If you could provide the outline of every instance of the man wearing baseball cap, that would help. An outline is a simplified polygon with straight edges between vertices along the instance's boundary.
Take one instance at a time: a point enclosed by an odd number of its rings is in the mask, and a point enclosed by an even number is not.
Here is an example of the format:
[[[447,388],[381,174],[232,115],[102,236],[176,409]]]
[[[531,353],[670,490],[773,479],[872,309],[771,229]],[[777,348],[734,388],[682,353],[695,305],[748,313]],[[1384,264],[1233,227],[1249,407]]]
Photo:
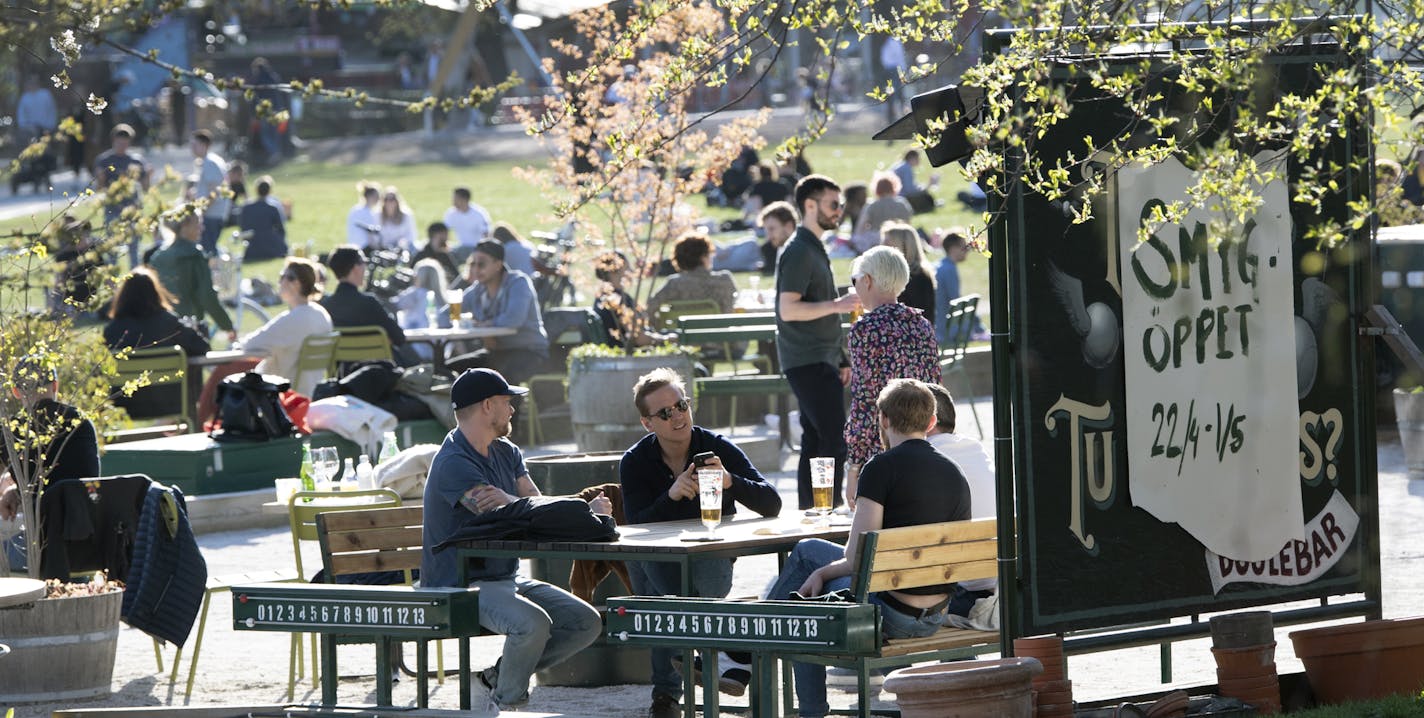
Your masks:
[[[526,469],[520,449],[508,439],[515,410],[512,399],[528,392],[525,388],[510,385],[498,371],[480,368],[466,371],[455,380],[450,395],[458,426],[447,435],[432,463],[424,494],[424,529],[421,579],[423,586],[455,586],[458,582],[457,552],[448,550],[437,553],[432,550],[465,524],[470,515],[500,508],[516,499],[541,495]],[[593,642],[601,630],[601,617],[593,607],[558,587],[517,575],[518,559],[488,558],[482,566],[470,565],[467,577],[470,586],[480,588],[479,619],[484,628],[506,636],[502,657],[495,665],[478,673],[478,685],[489,691],[489,702],[496,710],[519,707],[528,701],[530,678],[534,672],[562,662]],[[596,513],[611,514],[611,503],[602,495],[589,503]]]

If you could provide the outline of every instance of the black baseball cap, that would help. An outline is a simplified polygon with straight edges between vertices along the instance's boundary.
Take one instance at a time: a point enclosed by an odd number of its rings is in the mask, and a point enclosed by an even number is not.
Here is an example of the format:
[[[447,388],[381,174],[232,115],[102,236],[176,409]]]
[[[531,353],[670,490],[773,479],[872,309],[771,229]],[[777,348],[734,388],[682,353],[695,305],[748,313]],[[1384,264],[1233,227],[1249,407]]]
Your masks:
[[[499,372],[485,368],[477,368],[465,371],[453,383],[450,394],[452,408],[458,410],[477,403],[491,397],[500,395],[519,396],[528,393],[528,389],[520,386],[511,386]]]

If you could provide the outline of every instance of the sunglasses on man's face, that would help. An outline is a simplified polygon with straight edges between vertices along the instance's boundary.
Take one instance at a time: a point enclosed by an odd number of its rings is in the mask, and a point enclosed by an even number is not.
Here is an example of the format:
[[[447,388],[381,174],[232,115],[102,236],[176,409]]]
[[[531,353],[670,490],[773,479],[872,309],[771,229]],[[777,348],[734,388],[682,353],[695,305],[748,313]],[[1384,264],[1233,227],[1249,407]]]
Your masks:
[[[655,417],[665,421],[671,420],[675,412],[679,414],[685,414],[691,409],[691,403],[688,399],[684,398],[679,400],[671,406],[663,408],[649,414],[648,417]]]

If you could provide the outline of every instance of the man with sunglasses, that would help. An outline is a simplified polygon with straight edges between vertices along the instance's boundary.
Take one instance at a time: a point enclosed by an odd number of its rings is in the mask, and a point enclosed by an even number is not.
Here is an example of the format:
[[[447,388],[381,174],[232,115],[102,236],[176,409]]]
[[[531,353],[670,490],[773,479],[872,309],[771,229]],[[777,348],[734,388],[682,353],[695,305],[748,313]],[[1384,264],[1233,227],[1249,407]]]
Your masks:
[[[801,450],[797,473],[799,509],[813,507],[810,462],[812,457],[834,457],[836,462],[834,496],[839,503],[847,450],[844,438],[846,415],[843,387],[850,383],[850,369],[839,315],[852,312],[860,306],[859,298],[853,293],[838,297],[830,261],[820,236],[839,227],[843,208],[839,185],[824,175],[810,175],[798,181],[794,197],[803,220],[778,257],[776,277],[777,302],[776,307],[777,349],[781,368],[798,402],[802,429]]]
[[[737,502],[766,517],[780,514],[782,499],[740,449],[723,436],[694,425],[692,406],[685,392],[683,379],[671,369],[659,368],[639,378],[634,388],[634,401],[644,427],[650,432],[624,454],[619,467],[625,514],[630,524],[692,519],[701,517],[695,456],[709,451],[714,455],[701,466],[720,469],[723,474],[723,517],[735,514]],[[678,714],[683,680],[673,663],[674,650],[656,648],[651,651],[652,699],[649,718],[675,718]],[[681,581],[677,567],[671,563],[629,561],[627,565],[636,595],[678,595]],[[700,560],[691,564],[691,587],[693,597],[723,598],[731,589],[732,564],[730,559]],[[723,692],[741,696],[751,675],[746,665],[751,657],[733,655],[726,662],[719,684]]]

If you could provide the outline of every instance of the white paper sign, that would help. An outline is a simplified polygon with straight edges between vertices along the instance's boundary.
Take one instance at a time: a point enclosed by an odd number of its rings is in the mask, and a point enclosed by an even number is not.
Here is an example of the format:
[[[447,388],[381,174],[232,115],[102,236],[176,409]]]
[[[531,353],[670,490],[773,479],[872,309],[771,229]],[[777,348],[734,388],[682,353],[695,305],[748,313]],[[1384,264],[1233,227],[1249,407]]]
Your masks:
[[[1264,560],[1278,553],[1288,541],[1302,537],[1303,520],[1296,457],[1299,442],[1288,188],[1282,179],[1259,188],[1265,205],[1246,221],[1222,224],[1223,216],[1207,209],[1191,211],[1182,225],[1165,225],[1140,246],[1135,243],[1139,224],[1157,204],[1184,197],[1194,175],[1179,162],[1172,158],[1160,165],[1122,170],[1117,180],[1123,307],[1127,454],[1132,502],[1164,522],[1176,522],[1217,555],[1245,561]]]

